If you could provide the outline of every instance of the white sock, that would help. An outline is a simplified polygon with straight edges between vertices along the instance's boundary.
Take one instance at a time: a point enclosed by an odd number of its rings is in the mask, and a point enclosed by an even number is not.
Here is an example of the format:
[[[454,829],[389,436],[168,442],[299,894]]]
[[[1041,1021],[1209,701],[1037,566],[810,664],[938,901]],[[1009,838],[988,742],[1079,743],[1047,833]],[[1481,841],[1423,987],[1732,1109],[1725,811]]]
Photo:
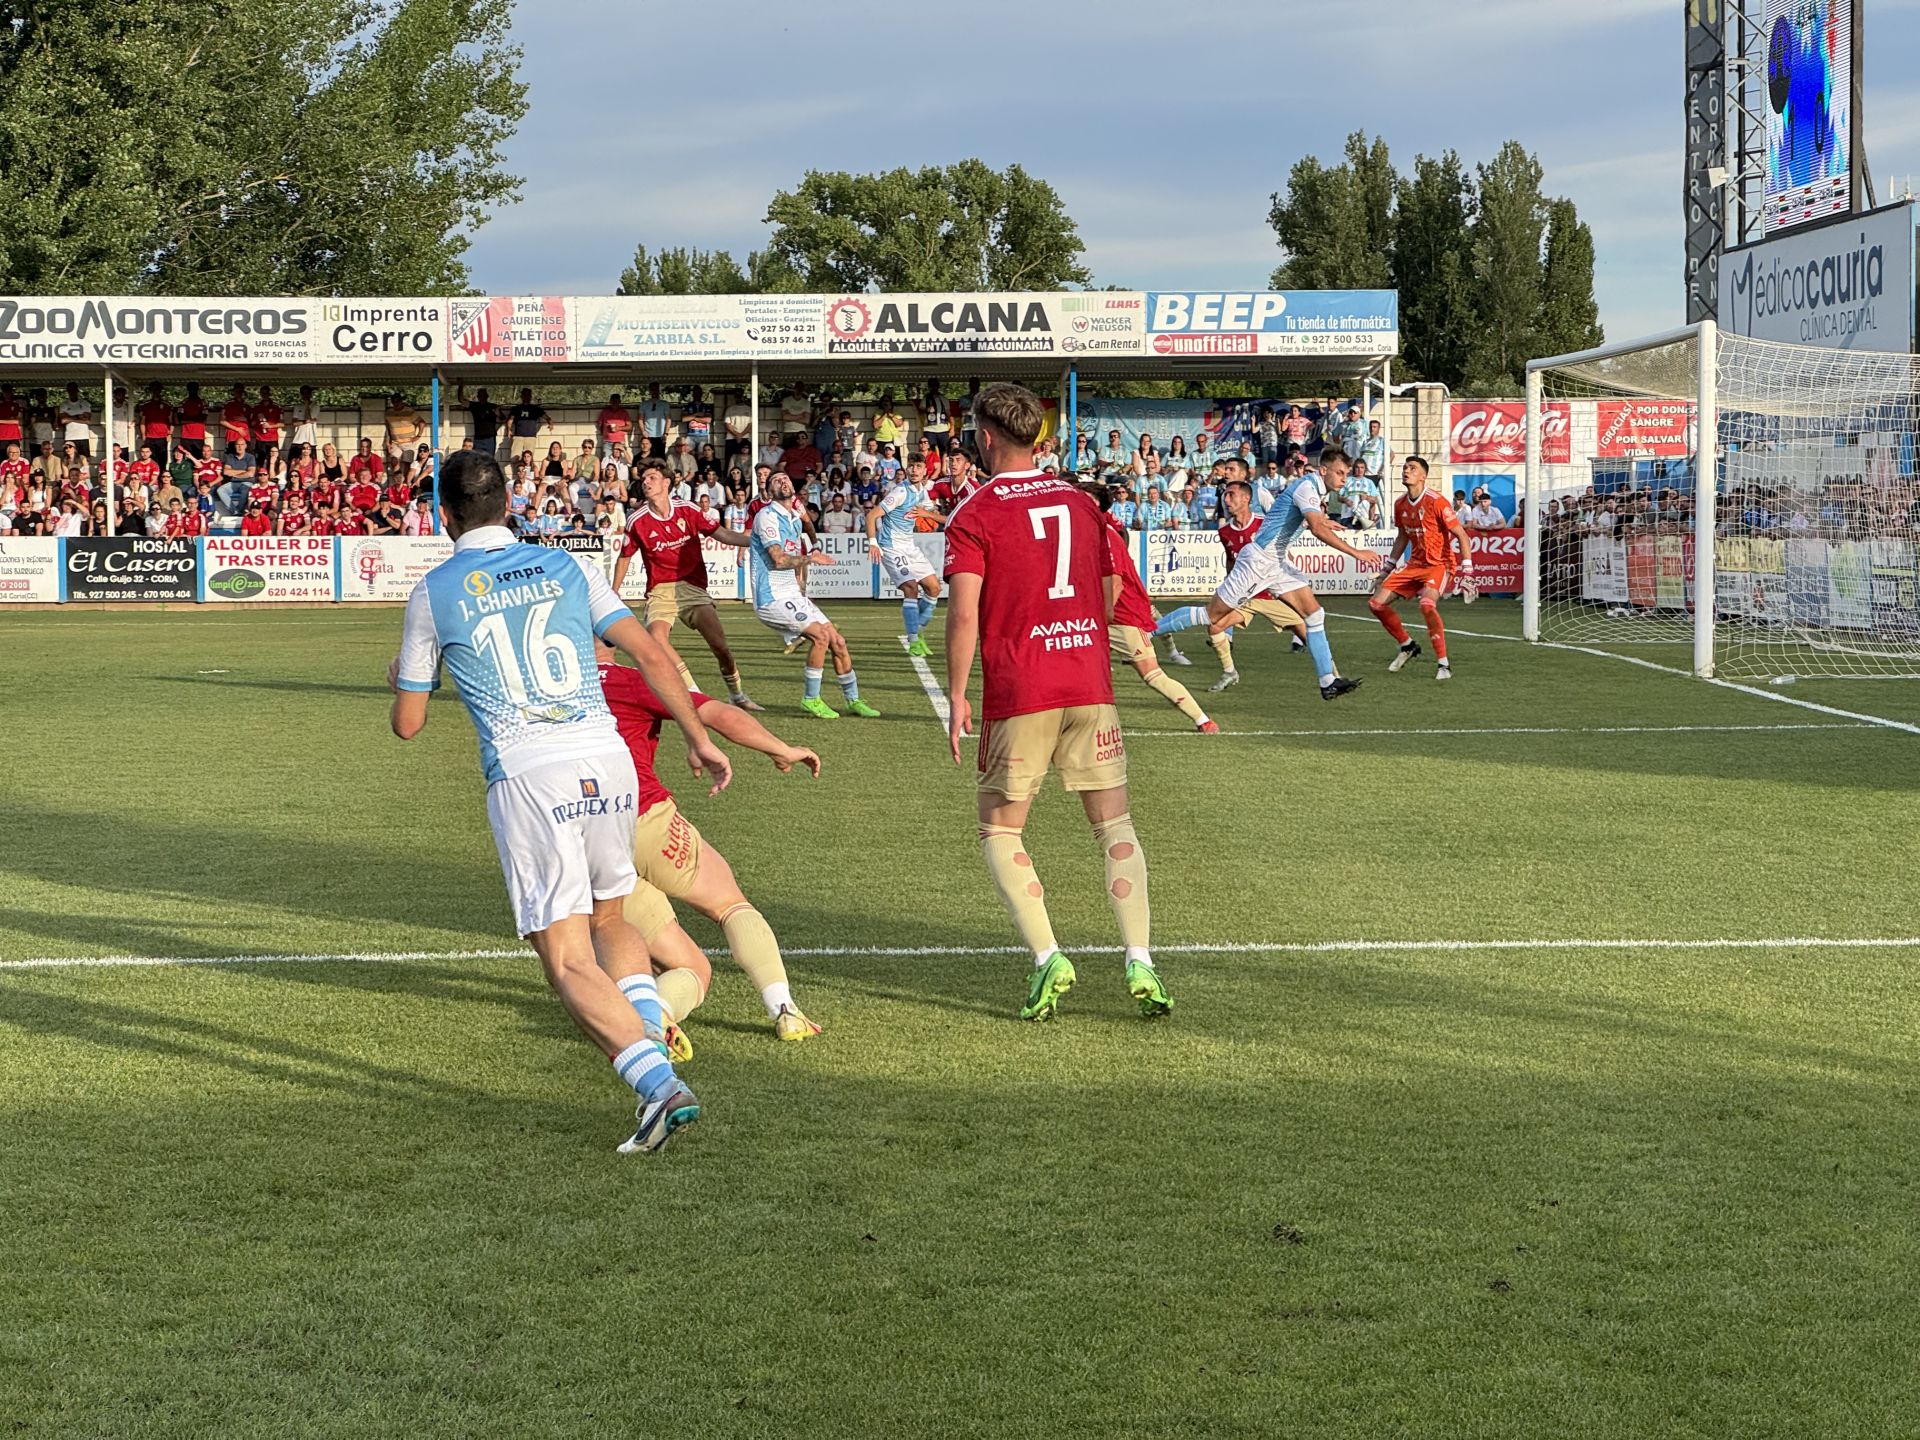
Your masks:
[[[793,1006],[789,983],[783,981],[770,984],[761,991],[762,999],[769,1018],[776,1018],[783,1007]]]
[[[1140,963],[1152,969],[1153,962],[1149,952],[1145,947],[1133,946],[1126,949],[1125,958],[1126,963]]]

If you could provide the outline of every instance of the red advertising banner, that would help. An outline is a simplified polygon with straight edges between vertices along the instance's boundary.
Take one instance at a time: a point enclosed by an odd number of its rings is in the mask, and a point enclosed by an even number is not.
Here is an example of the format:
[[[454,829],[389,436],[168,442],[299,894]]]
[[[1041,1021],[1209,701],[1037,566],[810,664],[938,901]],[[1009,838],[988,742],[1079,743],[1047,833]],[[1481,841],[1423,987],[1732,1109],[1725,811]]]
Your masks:
[[[1526,407],[1524,401],[1455,401],[1450,404],[1450,456],[1453,464],[1512,464],[1524,462],[1526,455]],[[1566,464],[1571,462],[1571,402],[1548,402],[1543,405],[1542,464]]]
[[[458,299],[450,301],[450,341],[455,357],[486,363],[520,361],[564,361],[572,359],[565,297],[537,296]]]
[[[1524,582],[1524,529],[1470,531],[1476,583],[1482,594],[1517,594],[1522,591]]]
[[[1690,454],[1689,433],[1694,421],[1695,407],[1691,402],[1649,399],[1600,401],[1596,403],[1597,426],[1595,456],[1607,458],[1649,457],[1682,457]]]

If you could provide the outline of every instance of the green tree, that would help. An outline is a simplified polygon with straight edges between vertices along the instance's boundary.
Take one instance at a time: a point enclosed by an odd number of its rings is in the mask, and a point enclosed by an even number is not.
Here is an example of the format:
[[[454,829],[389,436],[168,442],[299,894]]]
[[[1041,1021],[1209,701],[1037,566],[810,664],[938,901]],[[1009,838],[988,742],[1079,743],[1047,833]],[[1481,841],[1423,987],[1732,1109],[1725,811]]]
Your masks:
[[[1556,198],[1548,203],[1539,324],[1539,341],[1543,354],[1565,354],[1602,345],[1605,333],[1598,322],[1598,307],[1594,295],[1594,245],[1590,228],[1579,220],[1573,202]]]
[[[1478,212],[1471,231],[1475,266],[1475,328],[1468,354],[1466,386],[1482,391],[1510,389],[1522,383],[1525,363],[1538,351],[1546,203],[1541,191],[1542,168],[1518,142],[1508,141],[1490,162],[1478,166]]]
[[[1474,271],[1471,231],[1475,199],[1472,180],[1457,154],[1450,150],[1437,159],[1417,156],[1412,176],[1398,182],[1390,268],[1393,284],[1400,292],[1400,323],[1404,358],[1416,375],[1458,384],[1464,375],[1472,327]]]
[[[622,273],[616,293],[621,295],[770,293],[804,291],[805,287],[783,261],[766,252],[750,252],[744,271],[729,250],[706,251],[681,247],[662,250],[651,256],[644,245],[637,247],[633,261]]]
[[[463,256],[471,231],[518,192],[499,152],[525,110],[525,87],[513,79],[519,53],[507,43],[511,0],[103,0],[0,0],[0,165],[10,199],[0,210],[0,289],[13,292],[148,291],[163,293],[435,293],[469,288]]]
[[[1053,187],[1015,165],[1002,172],[972,158],[953,165],[864,175],[809,171],[794,190],[776,193],[765,216],[773,228],[767,259],[807,290],[866,291],[1052,290],[1091,283],[1077,229]]]
[[[1287,192],[1273,194],[1268,219],[1287,258],[1272,272],[1271,283],[1279,289],[1329,289],[1384,288],[1390,284],[1391,216],[1397,180],[1384,139],[1368,142],[1364,132],[1353,132],[1346,141],[1346,161],[1329,168],[1314,157],[1302,157],[1290,171]]]

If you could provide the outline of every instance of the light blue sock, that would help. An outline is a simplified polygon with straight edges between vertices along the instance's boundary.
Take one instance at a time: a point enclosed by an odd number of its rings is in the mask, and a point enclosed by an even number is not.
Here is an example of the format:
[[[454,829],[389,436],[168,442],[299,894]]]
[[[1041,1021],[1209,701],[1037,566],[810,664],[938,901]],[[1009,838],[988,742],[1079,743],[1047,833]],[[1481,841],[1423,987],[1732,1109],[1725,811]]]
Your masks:
[[[639,1015],[651,1037],[664,1037],[664,1012],[658,999],[656,983],[652,973],[630,975],[617,981],[618,988]]]
[[[918,607],[920,623],[923,628],[931,622],[937,603],[937,597],[922,595],[918,601]]]
[[[902,602],[903,619],[909,640],[917,639],[921,628],[922,616],[920,605],[913,600],[909,599]]]
[[[1332,683],[1337,676],[1330,645],[1325,633],[1325,611],[1317,611],[1306,619],[1306,639],[1308,650],[1317,670],[1319,683],[1322,687]]]
[[[808,667],[803,672],[805,684],[804,698],[811,699],[816,699],[820,697],[823,674],[823,669]]]
[[[677,1088],[678,1080],[671,1063],[660,1045],[650,1040],[642,1040],[634,1043],[613,1057],[612,1064],[621,1078],[642,1097],[649,1101],[659,1100]]]
[[[850,701],[854,701],[860,698],[856,671],[851,670],[836,677],[846,699]]]
[[[1202,606],[1188,606],[1175,609],[1162,616],[1155,629],[1155,636],[1166,636],[1181,630],[1207,625],[1208,621],[1207,609]]]

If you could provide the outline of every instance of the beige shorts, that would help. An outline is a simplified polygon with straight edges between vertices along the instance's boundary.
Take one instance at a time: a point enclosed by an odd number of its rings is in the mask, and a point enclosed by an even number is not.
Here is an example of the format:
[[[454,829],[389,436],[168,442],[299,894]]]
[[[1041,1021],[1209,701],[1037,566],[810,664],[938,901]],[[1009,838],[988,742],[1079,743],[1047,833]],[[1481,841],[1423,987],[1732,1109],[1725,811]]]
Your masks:
[[[668,582],[652,589],[647,593],[645,621],[649,625],[664,622],[670,625],[691,611],[703,606],[710,607],[714,604],[706,589],[684,582]]]
[[[1293,607],[1282,600],[1270,598],[1255,598],[1244,603],[1235,611],[1238,618],[1236,623],[1242,626],[1250,626],[1254,617],[1265,618],[1277,632],[1285,632],[1306,622]]]
[[[641,882],[672,899],[685,899],[698,882],[703,845],[701,834],[679,811],[671,798],[656,803],[639,816],[635,826],[633,860]]]
[[[1110,653],[1112,658],[1131,664],[1143,661],[1156,662],[1152,633],[1132,626],[1110,624],[1108,628]]]
[[[1058,768],[1063,787],[1070,792],[1109,790],[1125,785],[1127,778],[1126,758],[1117,709],[1110,703],[1037,712],[983,722],[978,748],[979,790],[995,792],[1011,800],[1029,799],[1038,793],[1050,768]],[[646,866],[637,865],[644,877]]]

